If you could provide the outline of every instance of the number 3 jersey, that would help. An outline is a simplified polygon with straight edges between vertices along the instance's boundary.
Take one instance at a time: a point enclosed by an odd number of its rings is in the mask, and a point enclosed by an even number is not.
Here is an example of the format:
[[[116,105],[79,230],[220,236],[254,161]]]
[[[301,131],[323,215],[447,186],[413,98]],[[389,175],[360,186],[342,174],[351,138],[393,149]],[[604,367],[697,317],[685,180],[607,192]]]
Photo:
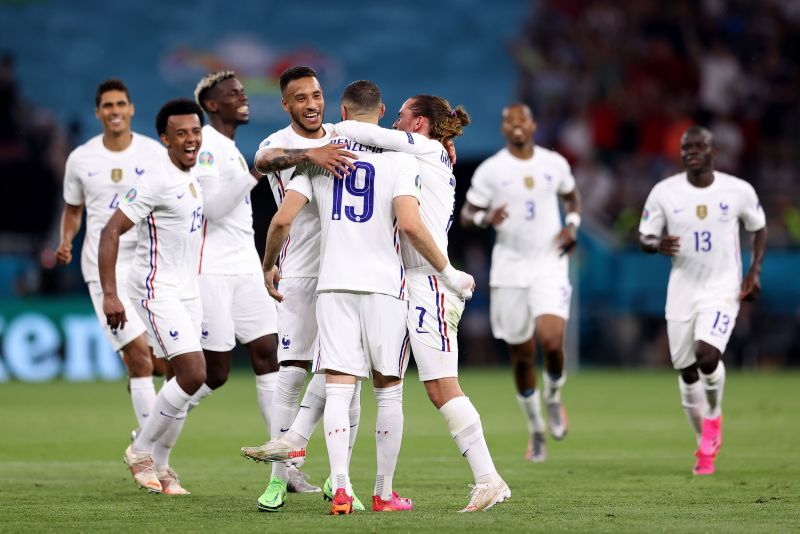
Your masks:
[[[67,204],[75,206],[85,205],[87,214],[86,231],[81,254],[81,268],[85,282],[99,281],[98,258],[99,234],[125,195],[144,173],[159,163],[166,153],[165,148],[158,142],[148,137],[133,133],[131,144],[123,151],[111,151],[103,145],[103,135],[96,136],[74,150],[67,159],[65,171],[63,197]],[[120,236],[118,256],[118,266],[125,268],[130,265],[136,245],[136,234],[132,231]]]
[[[562,227],[558,195],[570,193],[576,186],[568,162],[556,152],[535,145],[533,157],[526,159],[516,158],[505,147],[477,167],[466,197],[467,201],[477,207],[492,210],[505,205],[508,213],[507,219],[496,228],[496,241],[492,253],[490,287],[528,287],[534,278],[541,275],[557,274],[567,276],[568,263],[567,256],[561,254],[556,241]]]
[[[310,200],[316,199],[321,225],[321,250],[320,271],[317,291],[349,291],[386,294],[399,299],[406,299],[405,275],[400,250],[399,232],[393,202],[394,198],[401,196],[413,196],[418,203],[420,196],[420,168],[414,156],[359,144],[348,139],[338,138],[331,141],[357,154],[359,159],[354,162],[356,169],[344,179],[335,178],[315,166],[298,166],[296,175],[287,187],[302,194]]]
[[[638,230],[644,235],[661,236],[663,231],[668,235],[679,237],[680,252],[672,258],[672,267],[669,280],[666,308],[666,320],[683,321],[691,319],[694,313],[705,307],[723,306],[730,310],[737,310],[742,271],[739,231],[740,219],[748,232],[756,232],[765,226],[765,215],[755,191],[751,185],[743,180],[720,172],[714,172],[714,181],[708,187],[700,188],[693,186],[688,180],[686,173],[681,173],[663,180],[654,187],[647,199]]]
[[[127,281],[128,294],[132,299],[159,300],[184,300],[198,297],[197,274],[203,222],[203,202],[201,188],[191,172],[178,170],[165,153],[159,166],[144,173],[135,187],[129,189],[118,208],[137,226],[128,232],[137,232],[137,245]]]

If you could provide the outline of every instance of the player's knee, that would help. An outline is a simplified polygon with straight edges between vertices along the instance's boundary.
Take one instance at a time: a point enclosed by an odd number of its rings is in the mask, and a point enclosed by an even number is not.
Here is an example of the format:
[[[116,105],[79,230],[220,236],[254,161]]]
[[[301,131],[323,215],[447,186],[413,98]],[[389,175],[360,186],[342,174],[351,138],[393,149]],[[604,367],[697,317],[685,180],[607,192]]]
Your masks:
[[[228,374],[213,374],[210,368],[206,373],[205,380],[200,383],[205,383],[210,389],[215,390],[223,386],[227,382],[228,378]]]
[[[715,370],[718,365],[720,358],[720,353],[718,349],[708,344],[700,342],[695,346],[695,354],[697,362],[697,367],[704,373],[709,374]]]
[[[143,348],[137,344],[132,344],[124,349],[124,358],[128,371],[129,377],[133,378],[153,376],[153,364],[151,360],[149,348],[145,344]]]
[[[543,352],[550,354],[560,353],[563,349],[563,340],[561,336],[556,334],[548,334],[540,337],[539,342],[541,346]]]
[[[680,371],[682,379],[685,384],[691,384],[697,382],[699,378],[698,370],[696,365],[692,365],[692,366],[685,368]]]

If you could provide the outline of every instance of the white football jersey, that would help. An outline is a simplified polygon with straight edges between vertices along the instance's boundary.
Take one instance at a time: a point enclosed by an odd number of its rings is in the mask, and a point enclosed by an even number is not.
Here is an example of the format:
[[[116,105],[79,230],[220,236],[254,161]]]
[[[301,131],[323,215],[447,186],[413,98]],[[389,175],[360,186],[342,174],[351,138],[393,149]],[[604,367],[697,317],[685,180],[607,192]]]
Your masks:
[[[291,228],[289,236],[281,249],[278,262],[282,278],[318,277],[320,262],[320,222],[314,199],[296,216]],[[328,144],[333,126],[329,124],[323,124],[324,137],[317,139],[309,139],[296,134],[291,125],[274,133],[261,142],[258,150],[275,148],[292,149],[312,148]],[[281,171],[269,173],[268,178],[277,206],[281,205],[288,184],[295,171],[295,166]]]
[[[144,172],[160,162],[166,151],[160,143],[148,137],[133,133],[132,143],[124,151],[111,151],[104,146],[102,133],[73,150],[67,159],[63,187],[63,198],[67,204],[75,206],[85,205],[87,214],[85,235],[81,255],[81,268],[85,282],[99,281],[98,260],[99,235],[121,200]],[[136,236],[132,231],[120,237],[118,265],[122,267],[130,265],[136,245]]]
[[[317,291],[351,291],[385,294],[400,299],[406,299],[405,273],[400,250],[399,231],[393,203],[395,197],[412,196],[419,201],[420,195],[419,165],[413,156],[364,145],[345,138],[337,138],[332,141],[357,154],[356,170],[344,179],[333,178],[330,174],[315,166],[298,166],[298,173],[290,182],[288,188],[304,195],[309,201],[316,199],[319,219],[321,223],[321,263]]]
[[[755,232],[766,225],[765,215],[755,191],[751,185],[743,180],[720,172],[714,172],[714,180],[710,186],[702,188],[695,187],[689,182],[684,172],[662,180],[652,190],[646,202],[639,228],[641,234],[661,236],[664,229],[667,234],[679,237],[680,250],[673,259],[668,286],[666,313],[667,320],[683,321],[691,319],[694,313],[706,306],[723,306],[737,310],[742,272],[739,232],[739,220],[743,221],[746,231]]]
[[[197,273],[203,222],[203,201],[201,187],[190,171],[180,171],[165,154],[160,166],[143,174],[138,184],[127,193],[118,208],[136,225],[137,245],[127,281],[129,298],[150,300],[184,300],[198,297]]]
[[[202,128],[203,138],[197,162],[192,171],[203,189],[204,207],[205,212],[198,270],[200,274],[221,274],[228,275],[262,273],[261,264],[255,245],[250,190],[258,183],[250,174],[246,161],[233,141],[208,124]],[[212,210],[222,208],[219,204],[224,204],[225,213],[213,220],[208,220]],[[228,192],[242,193],[235,198],[225,198]]]
[[[448,233],[453,221],[456,181],[452,171],[452,164],[447,152],[441,143],[419,134],[387,129],[372,124],[355,121],[344,121],[335,125],[335,131],[343,136],[351,138],[356,142],[411,154],[416,157],[420,167],[422,188],[420,206],[421,218],[432,235],[440,251],[447,257]],[[404,265],[409,269],[427,267],[426,274],[435,274],[435,269],[413,248],[404,235],[401,238]]]
[[[566,275],[568,267],[568,257],[562,254],[555,240],[563,227],[559,207],[559,195],[572,192],[576,185],[568,162],[558,153],[536,145],[531,159],[520,159],[512,155],[505,147],[479,165],[474,174],[466,198],[474,206],[491,210],[505,205],[509,217],[496,228],[496,239],[492,254],[490,280],[490,287],[527,287],[531,282],[532,278],[540,274],[557,272]]]

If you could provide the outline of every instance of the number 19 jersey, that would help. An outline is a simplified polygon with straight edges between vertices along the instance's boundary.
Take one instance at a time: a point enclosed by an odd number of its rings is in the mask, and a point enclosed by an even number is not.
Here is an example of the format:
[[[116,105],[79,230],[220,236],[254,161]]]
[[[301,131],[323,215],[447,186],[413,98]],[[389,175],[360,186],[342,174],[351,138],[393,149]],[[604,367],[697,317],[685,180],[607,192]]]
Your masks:
[[[298,167],[298,173],[287,187],[302,194],[311,201],[316,198],[321,224],[321,248],[320,271],[317,291],[347,291],[386,294],[402,300],[406,297],[405,274],[400,251],[400,236],[393,203],[394,198],[407,195],[420,200],[420,172],[418,163],[413,156],[356,143],[349,139],[339,138],[330,141],[358,154],[359,159],[354,162],[356,169],[344,179],[337,179],[313,166]]]
[[[754,189],[750,184],[736,177],[715,171],[712,185],[702,188],[692,186],[684,172],[665,179],[655,186],[648,197],[641,219],[639,230],[642,234],[660,236],[665,228],[668,235],[679,236],[679,253],[673,258],[669,281],[666,308],[666,320],[685,321],[705,307],[723,306],[726,310],[738,310],[738,297],[742,273],[739,233],[740,219],[747,231],[754,232],[765,226],[765,215]]]

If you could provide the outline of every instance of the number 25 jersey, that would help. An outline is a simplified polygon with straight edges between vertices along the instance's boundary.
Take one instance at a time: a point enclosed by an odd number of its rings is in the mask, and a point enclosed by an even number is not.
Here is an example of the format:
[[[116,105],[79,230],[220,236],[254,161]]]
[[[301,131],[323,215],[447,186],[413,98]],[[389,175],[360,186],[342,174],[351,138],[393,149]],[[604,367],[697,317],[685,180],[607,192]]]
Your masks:
[[[738,310],[738,298],[742,274],[741,253],[739,234],[740,219],[748,232],[756,232],[765,226],[765,215],[755,191],[751,185],[743,180],[721,172],[714,172],[714,181],[708,187],[700,188],[693,186],[688,180],[686,172],[664,179],[655,186],[648,197],[642,214],[639,230],[642,234],[660,236],[665,229],[667,234],[679,237],[680,252],[673,258],[669,281],[666,308],[666,320],[683,321],[691,319],[694,313],[706,307],[722,306],[730,310]]]

